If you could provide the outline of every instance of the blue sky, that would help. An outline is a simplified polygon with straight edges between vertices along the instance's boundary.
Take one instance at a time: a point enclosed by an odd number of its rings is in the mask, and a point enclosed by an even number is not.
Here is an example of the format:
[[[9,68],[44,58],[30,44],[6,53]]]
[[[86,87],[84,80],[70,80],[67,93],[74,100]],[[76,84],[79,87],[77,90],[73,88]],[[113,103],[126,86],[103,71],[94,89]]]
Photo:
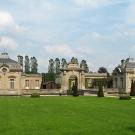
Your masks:
[[[105,66],[111,72],[114,67],[119,64],[121,59],[124,59],[130,56],[135,58],[135,0],[63,0],[4,0],[0,0],[0,49],[1,53],[5,48],[10,56],[16,59],[16,56],[19,54],[23,55],[36,56],[38,60],[40,72],[46,72],[48,67],[48,59],[53,58],[59,57],[60,58],[65,58],[69,61],[73,55],[79,59],[86,59],[89,66],[90,70],[95,71],[101,66]]]

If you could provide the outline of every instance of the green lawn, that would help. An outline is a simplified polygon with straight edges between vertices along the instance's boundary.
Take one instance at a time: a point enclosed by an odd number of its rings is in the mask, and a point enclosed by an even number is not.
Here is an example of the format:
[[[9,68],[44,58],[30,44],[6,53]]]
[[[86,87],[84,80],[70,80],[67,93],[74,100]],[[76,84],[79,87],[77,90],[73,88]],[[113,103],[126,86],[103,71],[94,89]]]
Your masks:
[[[18,97],[0,97],[0,135],[135,135],[135,100],[124,101],[116,99],[110,98],[85,97],[72,97],[44,97],[40,98]]]

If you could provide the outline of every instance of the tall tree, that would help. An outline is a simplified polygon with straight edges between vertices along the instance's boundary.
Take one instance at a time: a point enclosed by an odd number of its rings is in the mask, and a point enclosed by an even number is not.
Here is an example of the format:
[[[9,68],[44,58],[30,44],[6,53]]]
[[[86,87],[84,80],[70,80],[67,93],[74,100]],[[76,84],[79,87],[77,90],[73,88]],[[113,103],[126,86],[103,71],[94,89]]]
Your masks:
[[[30,73],[30,61],[28,56],[25,56],[25,73]]]
[[[52,59],[49,60],[48,73],[54,73],[54,60]]]
[[[80,64],[80,68],[82,68],[87,74],[89,72],[89,68],[87,64],[86,60],[82,60]]]
[[[56,74],[60,73],[60,62],[59,58],[56,58],[55,61],[55,72]]]
[[[31,73],[32,73],[36,74],[38,70],[38,66],[37,59],[35,57],[31,57],[31,64],[30,62],[31,66]]]
[[[62,58],[61,66],[62,68],[66,68],[67,67],[67,63],[66,59]]]
[[[73,58],[72,56],[71,63],[76,64],[78,64],[78,59],[74,57]]]
[[[22,72],[23,70],[23,56],[19,55],[17,56],[18,58],[18,62],[21,66]]]

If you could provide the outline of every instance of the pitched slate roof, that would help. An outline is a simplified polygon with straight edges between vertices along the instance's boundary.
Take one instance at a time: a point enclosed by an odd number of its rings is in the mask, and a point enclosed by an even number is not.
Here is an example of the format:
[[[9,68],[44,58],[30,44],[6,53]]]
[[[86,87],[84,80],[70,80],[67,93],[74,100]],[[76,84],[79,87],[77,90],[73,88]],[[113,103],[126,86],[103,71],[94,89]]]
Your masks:
[[[8,64],[6,65],[11,64],[9,65],[16,64],[20,64],[14,60],[10,59],[8,55],[8,53],[4,52],[5,53],[1,53],[0,58],[0,64]]]
[[[9,58],[5,59],[7,58],[0,58],[0,64],[18,64],[18,62],[16,62],[16,61]]]

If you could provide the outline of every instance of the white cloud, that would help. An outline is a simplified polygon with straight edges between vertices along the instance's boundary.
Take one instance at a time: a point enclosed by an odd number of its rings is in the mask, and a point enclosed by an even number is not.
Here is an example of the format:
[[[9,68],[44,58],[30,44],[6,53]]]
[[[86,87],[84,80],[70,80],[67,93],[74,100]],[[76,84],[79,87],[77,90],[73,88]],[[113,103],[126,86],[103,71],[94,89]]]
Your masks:
[[[12,16],[7,12],[0,11],[0,26],[5,26],[11,24],[15,23],[14,22]]]
[[[0,11],[0,30],[2,30],[9,29],[9,28],[16,32],[22,32],[24,29],[16,23],[14,19],[10,13],[5,11]]]
[[[18,45],[12,38],[6,37],[0,37],[0,47],[4,49],[10,49],[15,50],[18,46]]]

